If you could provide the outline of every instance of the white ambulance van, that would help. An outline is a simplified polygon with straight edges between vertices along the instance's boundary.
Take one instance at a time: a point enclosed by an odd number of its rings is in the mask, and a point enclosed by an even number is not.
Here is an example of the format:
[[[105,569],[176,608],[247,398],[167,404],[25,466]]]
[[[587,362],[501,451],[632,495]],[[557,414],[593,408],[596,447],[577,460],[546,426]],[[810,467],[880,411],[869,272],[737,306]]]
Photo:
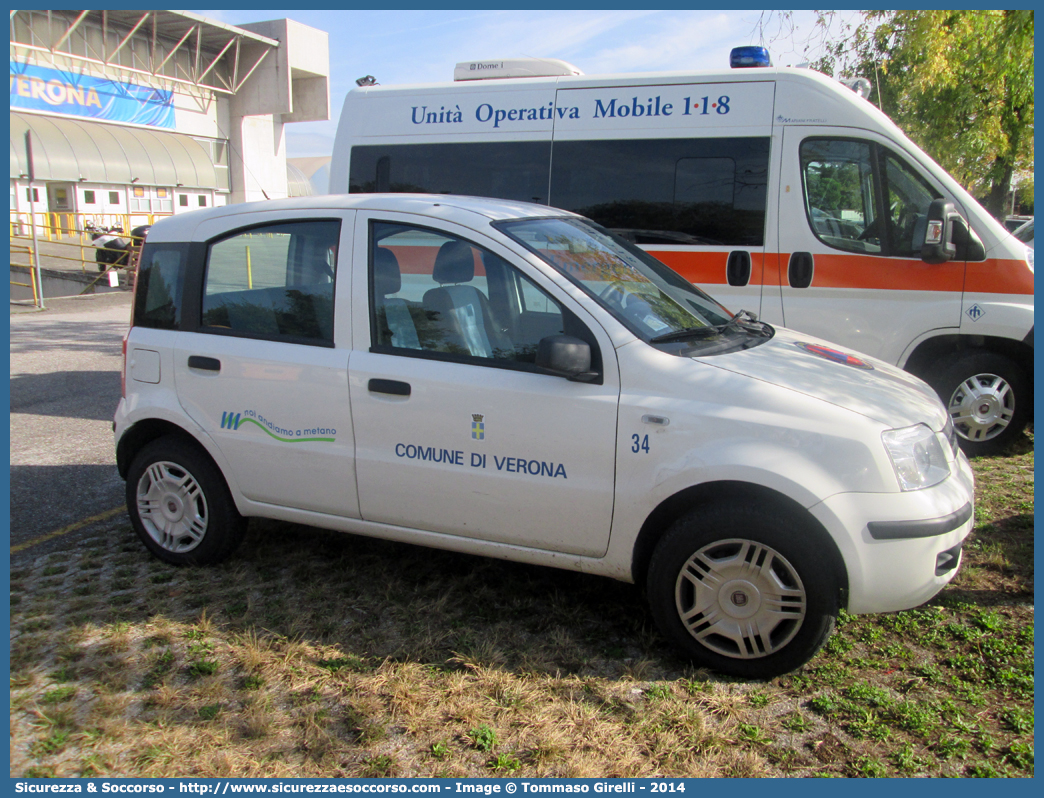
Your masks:
[[[770,676],[802,665],[823,644],[840,609],[858,613],[905,609],[930,599],[955,575],[973,520],[973,477],[945,409],[927,384],[889,364],[729,311],[648,254],[582,217],[541,205],[451,196],[381,194],[315,197],[235,205],[168,217],[154,224],[141,252],[131,326],[125,339],[124,394],[115,416],[116,457],[134,529],[151,553],[172,564],[212,563],[229,555],[243,536],[246,516],[269,518],[644,583],[652,610],[665,636],[699,664],[746,677]]]
[[[587,76],[560,60],[523,59],[458,64],[453,83],[394,86],[365,85],[348,93],[341,115],[331,167],[331,192],[418,192],[468,194],[540,203],[577,212],[629,239],[733,310],[751,310],[764,320],[828,339],[902,367],[931,383],[947,406],[966,453],[996,453],[1021,432],[1033,412],[1033,273],[1025,247],[873,105],[842,83],[805,68],[739,68],[718,72]],[[924,250],[927,222],[946,218],[950,240]],[[740,48],[732,54],[737,67],[769,63],[763,48]],[[866,80],[851,83],[867,94]]]

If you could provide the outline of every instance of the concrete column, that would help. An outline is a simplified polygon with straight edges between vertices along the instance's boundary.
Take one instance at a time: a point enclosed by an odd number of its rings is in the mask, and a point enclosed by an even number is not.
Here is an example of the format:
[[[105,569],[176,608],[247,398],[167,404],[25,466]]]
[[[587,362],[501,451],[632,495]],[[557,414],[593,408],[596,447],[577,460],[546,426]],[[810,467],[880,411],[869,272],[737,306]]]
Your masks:
[[[231,147],[229,162],[232,190],[229,203],[264,200],[284,198],[288,196],[286,173],[285,133],[281,116],[274,114],[242,116],[235,111],[236,99],[232,98],[230,139]]]

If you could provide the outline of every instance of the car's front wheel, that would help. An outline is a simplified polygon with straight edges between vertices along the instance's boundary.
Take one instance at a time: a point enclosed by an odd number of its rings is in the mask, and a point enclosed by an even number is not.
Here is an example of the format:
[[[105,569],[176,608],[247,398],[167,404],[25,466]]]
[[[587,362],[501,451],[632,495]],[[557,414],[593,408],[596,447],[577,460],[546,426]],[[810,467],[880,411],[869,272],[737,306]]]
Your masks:
[[[238,546],[244,536],[246,521],[237,511],[222,475],[212,461],[195,446],[177,437],[169,436],[149,442],[133,459],[127,478],[127,507],[135,530],[147,548],[160,559],[173,564],[208,564],[222,561]]]
[[[789,514],[751,506],[719,504],[699,508],[678,520],[659,542],[649,566],[647,588],[651,610],[663,635],[698,665],[743,678],[769,678],[793,670],[808,661],[827,640],[838,612],[838,591],[834,565],[813,540],[805,523]]]

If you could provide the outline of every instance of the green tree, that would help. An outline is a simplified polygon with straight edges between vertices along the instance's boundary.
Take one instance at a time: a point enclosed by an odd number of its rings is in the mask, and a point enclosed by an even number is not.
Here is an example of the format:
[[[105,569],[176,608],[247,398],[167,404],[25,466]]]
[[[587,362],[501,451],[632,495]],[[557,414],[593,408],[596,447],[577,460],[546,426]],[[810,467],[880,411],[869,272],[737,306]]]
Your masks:
[[[857,21],[843,24],[836,12],[821,12],[815,36],[826,41],[825,54],[811,66],[828,74],[864,75],[875,84],[876,92],[871,98],[908,135],[974,195],[984,197],[987,209],[1000,220],[1005,216],[1014,176],[1033,171],[1034,77],[1034,14],[1032,10],[922,10],[861,12]]]

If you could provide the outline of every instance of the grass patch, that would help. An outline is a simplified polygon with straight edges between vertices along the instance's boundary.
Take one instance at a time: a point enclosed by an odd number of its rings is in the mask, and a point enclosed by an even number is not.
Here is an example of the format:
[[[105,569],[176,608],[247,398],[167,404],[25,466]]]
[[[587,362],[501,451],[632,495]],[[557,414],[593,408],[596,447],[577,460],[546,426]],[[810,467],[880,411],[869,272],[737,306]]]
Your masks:
[[[40,701],[43,704],[57,704],[68,700],[75,696],[78,688],[74,685],[66,685],[61,687],[55,688],[47,691],[41,696]]]
[[[496,744],[496,735],[494,729],[488,725],[484,724],[469,731],[468,735],[474,748],[483,752],[491,752]]]

